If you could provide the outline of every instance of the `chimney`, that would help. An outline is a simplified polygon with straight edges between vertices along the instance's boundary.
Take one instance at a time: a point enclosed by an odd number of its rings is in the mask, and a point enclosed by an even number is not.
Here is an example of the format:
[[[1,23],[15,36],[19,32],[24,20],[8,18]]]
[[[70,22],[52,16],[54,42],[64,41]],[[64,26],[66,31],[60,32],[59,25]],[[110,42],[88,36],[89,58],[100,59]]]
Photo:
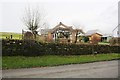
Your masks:
[[[62,22],[59,23],[62,24]]]

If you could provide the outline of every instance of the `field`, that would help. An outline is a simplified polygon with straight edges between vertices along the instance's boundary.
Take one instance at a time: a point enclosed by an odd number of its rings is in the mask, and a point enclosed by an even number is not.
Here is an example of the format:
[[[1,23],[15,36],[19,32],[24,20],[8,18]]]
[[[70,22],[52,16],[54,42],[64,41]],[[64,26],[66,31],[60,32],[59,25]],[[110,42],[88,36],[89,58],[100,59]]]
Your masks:
[[[89,55],[80,55],[64,56],[49,55],[43,56],[31,57],[17,56],[13,56],[9,57],[11,56],[2,57],[2,69],[7,69],[22,68],[29,68],[36,67],[51,66],[55,66],[59,65],[72,64],[84,63],[89,62],[102,61],[107,60],[118,59],[120,58],[120,54],[110,53],[112,54],[105,54]]]
[[[6,39],[7,36],[7,39],[10,39],[11,34],[12,35],[12,39],[22,39],[22,34],[21,33],[17,33],[7,32],[0,32],[0,39]]]

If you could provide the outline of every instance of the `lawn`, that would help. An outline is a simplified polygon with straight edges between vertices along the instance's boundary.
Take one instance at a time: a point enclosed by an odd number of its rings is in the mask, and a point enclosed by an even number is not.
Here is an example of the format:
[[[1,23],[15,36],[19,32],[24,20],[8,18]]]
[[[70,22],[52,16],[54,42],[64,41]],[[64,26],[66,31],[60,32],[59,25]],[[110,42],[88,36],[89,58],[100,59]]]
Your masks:
[[[7,32],[0,32],[0,39],[5,39],[7,38],[5,37],[10,38],[11,34],[12,35],[12,39],[22,39],[22,34],[21,33],[17,33]]]
[[[107,42],[100,42],[97,44],[104,45],[109,45],[111,43]]]
[[[43,56],[31,57],[17,56],[7,57],[9,56],[5,57],[2,57],[2,68],[5,69],[25,68],[39,67],[48,66],[64,65],[67,64],[76,64],[89,62],[100,61],[109,60],[116,59],[120,58],[120,54],[114,54],[116,53],[112,54],[114,53],[110,54],[99,54],[94,56],[92,55],[77,55],[65,56],[49,55]]]

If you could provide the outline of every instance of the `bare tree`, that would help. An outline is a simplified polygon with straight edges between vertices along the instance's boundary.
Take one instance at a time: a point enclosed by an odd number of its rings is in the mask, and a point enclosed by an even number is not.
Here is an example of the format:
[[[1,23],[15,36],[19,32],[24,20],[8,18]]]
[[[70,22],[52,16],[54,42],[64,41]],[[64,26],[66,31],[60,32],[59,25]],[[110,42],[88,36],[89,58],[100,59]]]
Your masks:
[[[23,21],[25,25],[25,27],[26,25],[28,29],[34,34],[34,38],[36,39],[36,34],[37,36],[38,32],[37,30],[44,25],[44,21],[42,20],[44,20],[44,16],[42,12],[41,13],[39,9],[31,9],[30,7],[26,9],[25,12],[25,16],[23,17]]]
[[[84,33],[80,24],[78,23],[73,23],[73,25],[75,28],[75,30],[74,30],[76,34],[75,37],[75,44],[77,42],[78,36],[78,32],[81,32],[83,35]],[[80,30],[80,28],[81,28],[81,29]]]
[[[83,22],[73,21],[73,23],[72,23],[74,27],[74,28],[79,29],[84,29],[84,25],[81,23]]]

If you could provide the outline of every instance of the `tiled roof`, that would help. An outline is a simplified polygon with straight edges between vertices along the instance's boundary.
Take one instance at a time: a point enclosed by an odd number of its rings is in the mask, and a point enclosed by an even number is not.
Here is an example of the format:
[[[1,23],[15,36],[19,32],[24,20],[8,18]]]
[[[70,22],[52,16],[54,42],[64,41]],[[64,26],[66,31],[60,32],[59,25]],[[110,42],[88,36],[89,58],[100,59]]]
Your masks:
[[[85,35],[85,36],[89,36],[96,33],[102,35],[102,33],[98,30],[90,30],[86,32]]]
[[[52,29],[52,32],[56,31],[58,29],[71,30],[73,30],[72,26],[67,26],[61,22],[59,24]]]
[[[74,31],[78,31],[84,33],[81,29],[73,29],[72,26],[67,26],[61,22],[59,24],[52,29],[41,29],[40,32],[41,36],[42,34],[45,35],[43,34],[48,34],[48,32],[54,33],[55,32],[58,30],[67,30],[73,32]]]
[[[103,34],[102,38],[103,37],[112,37],[112,34]]]
[[[43,33],[43,35],[48,34],[49,31],[51,31],[51,29],[41,29],[40,32],[41,36]]]

